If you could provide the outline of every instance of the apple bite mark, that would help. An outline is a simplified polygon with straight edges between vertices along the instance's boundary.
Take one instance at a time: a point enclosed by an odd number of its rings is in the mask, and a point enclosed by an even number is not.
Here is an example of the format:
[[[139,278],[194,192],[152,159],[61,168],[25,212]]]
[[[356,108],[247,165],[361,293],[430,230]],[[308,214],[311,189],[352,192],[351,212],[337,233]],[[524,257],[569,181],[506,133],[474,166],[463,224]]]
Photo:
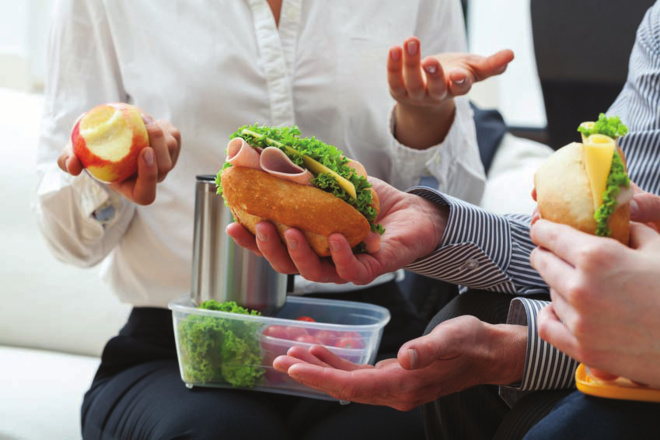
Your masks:
[[[140,110],[133,106],[123,103],[102,104],[85,113],[74,126],[71,138],[74,153],[78,158],[83,166],[96,178],[105,182],[120,182],[134,175],[137,171],[137,163],[139,152],[145,147],[149,145],[149,138]]]

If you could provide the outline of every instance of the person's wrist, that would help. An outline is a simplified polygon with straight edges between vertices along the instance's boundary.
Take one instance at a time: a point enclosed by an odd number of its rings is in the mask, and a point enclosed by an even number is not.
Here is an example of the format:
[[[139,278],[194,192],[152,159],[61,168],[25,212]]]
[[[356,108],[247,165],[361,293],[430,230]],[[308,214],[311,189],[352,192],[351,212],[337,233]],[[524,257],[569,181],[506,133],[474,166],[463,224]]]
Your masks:
[[[420,106],[397,102],[394,113],[396,123],[395,128],[395,135],[399,142],[411,148],[418,149],[424,149],[440,143],[444,140],[454,120],[456,108],[455,103],[453,98],[449,98],[437,106]]]
[[[490,349],[488,362],[491,367],[491,376],[489,383],[497,385],[508,385],[521,382],[523,377],[527,346],[527,326],[504,324],[489,325],[488,331],[489,333]]]
[[[430,250],[427,252],[429,253],[436,249],[441,243],[448,221],[450,210],[449,206],[435,203],[425,198],[417,196],[414,196],[417,201],[421,206],[424,218],[427,218],[431,226],[431,230],[426,241],[429,245]]]

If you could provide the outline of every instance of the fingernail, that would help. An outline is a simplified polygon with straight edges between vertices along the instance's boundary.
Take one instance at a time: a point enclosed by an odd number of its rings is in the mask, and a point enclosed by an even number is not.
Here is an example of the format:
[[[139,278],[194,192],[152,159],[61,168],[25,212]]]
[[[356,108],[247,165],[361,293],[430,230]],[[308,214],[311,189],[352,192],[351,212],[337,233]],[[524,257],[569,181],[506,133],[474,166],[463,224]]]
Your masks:
[[[418,45],[416,41],[412,41],[408,43],[407,47],[407,51],[409,55],[414,55],[416,54],[418,49]]]
[[[437,66],[433,65],[428,65],[424,67],[425,71],[430,74],[435,74],[437,71]]]
[[[460,78],[462,79],[454,80],[453,82],[458,85],[460,85],[464,84],[466,80],[464,79],[466,78]]]
[[[629,204],[630,214],[631,218],[635,218],[639,212],[639,204],[633,199],[632,199]]]
[[[261,230],[257,228],[256,230],[256,234],[257,240],[262,241],[260,242],[265,242],[268,240],[268,236],[261,231]]]
[[[291,249],[297,249],[298,245],[298,241],[295,239],[288,237],[286,239],[288,247]]]
[[[154,156],[153,151],[150,147],[145,153],[144,157],[147,164],[147,165],[152,166],[154,163]]]
[[[409,349],[408,351],[410,368],[415,370],[418,361],[417,356],[417,351],[414,349]]]
[[[331,249],[331,250],[336,252],[341,250],[342,247],[340,243],[339,243],[335,240],[329,240],[329,245]]]
[[[398,61],[400,58],[400,54],[398,50],[391,50],[390,53],[391,59],[394,61]]]

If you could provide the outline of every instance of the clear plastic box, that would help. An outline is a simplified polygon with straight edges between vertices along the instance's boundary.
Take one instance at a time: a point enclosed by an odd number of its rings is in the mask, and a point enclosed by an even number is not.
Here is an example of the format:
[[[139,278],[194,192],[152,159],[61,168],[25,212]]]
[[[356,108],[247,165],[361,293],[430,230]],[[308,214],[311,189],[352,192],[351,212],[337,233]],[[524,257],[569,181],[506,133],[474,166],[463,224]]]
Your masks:
[[[373,363],[379,346],[384,326],[390,321],[390,312],[381,306],[358,302],[298,297],[291,296],[280,311],[273,317],[229,313],[195,308],[190,298],[186,297],[170,303],[169,307],[173,312],[173,320],[179,365],[182,379],[189,388],[196,386],[244,389],[302,396],[330,400],[336,400],[326,394],[300,384],[272,367],[273,360],[293,346],[324,345],[341,357],[356,363]],[[301,317],[313,318],[314,322],[297,319]]]

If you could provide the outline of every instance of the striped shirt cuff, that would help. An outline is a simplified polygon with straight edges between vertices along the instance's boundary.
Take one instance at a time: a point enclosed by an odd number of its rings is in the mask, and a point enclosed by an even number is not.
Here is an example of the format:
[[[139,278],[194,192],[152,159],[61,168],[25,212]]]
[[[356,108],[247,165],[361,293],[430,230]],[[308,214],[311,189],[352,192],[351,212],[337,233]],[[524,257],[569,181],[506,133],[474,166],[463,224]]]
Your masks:
[[[467,287],[523,295],[543,293],[548,294],[547,286],[529,263],[529,254],[535,246],[529,237],[529,216],[521,215],[500,216],[486,211],[480,208],[427,187],[414,187],[408,191],[440,205],[450,206],[448,222],[440,245],[433,253],[409,265],[407,269],[424,275]]]
[[[521,297],[512,300],[507,320],[507,324],[527,325],[528,331],[527,352],[524,369],[523,378],[518,389],[522,391],[560,389],[575,388],[574,377],[578,363],[574,360],[540,338],[538,334],[537,317],[541,309],[548,305],[550,301],[535,300]]]
[[[440,205],[450,206],[450,212],[447,225],[441,243],[433,253],[407,266],[408,270],[452,283],[477,288],[515,293],[515,287],[506,273],[511,255],[510,241],[510,232],[507,222],[504,218],[484,211],[470,204],[443,194],[428,187],[414,187],[408,191]]]

